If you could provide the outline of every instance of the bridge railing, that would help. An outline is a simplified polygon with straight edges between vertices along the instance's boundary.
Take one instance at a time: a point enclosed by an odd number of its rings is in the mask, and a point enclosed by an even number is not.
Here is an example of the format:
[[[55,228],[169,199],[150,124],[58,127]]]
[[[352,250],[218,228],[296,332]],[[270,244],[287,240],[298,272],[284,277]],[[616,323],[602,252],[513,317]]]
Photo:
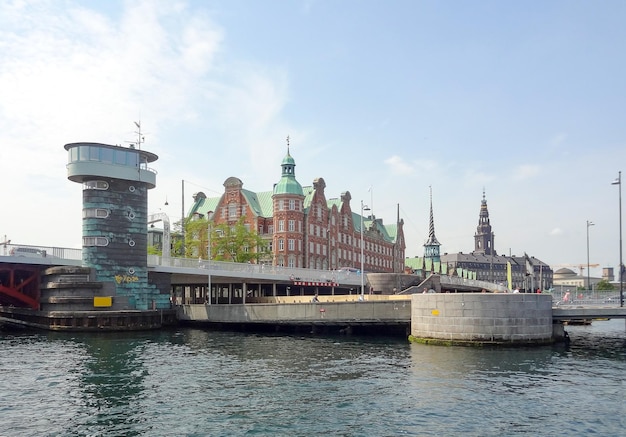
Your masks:
[[[216,261],[211,261],[186,258],[166,258],[156,255],[147,255],[148,266],[183,267],[197,269],[204,269],[231,274],[228,276],[240,276],[269,277],[276,279],[309,282],[331,282],[346,285],[359,285],[361,281],[361,273],[341,270],[321,270],[257,264]],[[19,257],[34,259],[55,258],[70,260],[82,260],[82,249],[45,246],[38,246],[18,244],[0,243],[0,256]],[[362,282],[367,283],[366,275]]]
[[[441,275],[441,283],[446,285],[467,286],[478,288],[484,288],[487,290],[494,291],[505,292],[508,290],[505,286],[484,281],[471,279],[463,278],[457,276],[453,276]]]
[[[333,282],[343,284],[357,285],[360,284],[361,278],[360,273],[338,270],[320,270],[258,264],[217,261],[213,260],[209,261],[201,259],[179,258],[165,258],[155,255],[148,255],[148,265],[170,267],[178,267],[209,270],[216,275],[225,273],[229,273],[233,276],[252,276],[259,277],[263,276],[295,281],[312,282]],[[366,276],[363,282],[367,282]]]
[[[599,290],[589,291],[591,290],[577,291],[555,290],[551,292],[553,300],[553,306],[560,306],[585,305],[601,305],[605,306],[620,305],[620,295],[619,290]]]
[[[0,243],[0,256],[5,256],[31,258],[57,258],[71,260],[82,260],[82,249],[45,246],[37,246],[20,244]]]

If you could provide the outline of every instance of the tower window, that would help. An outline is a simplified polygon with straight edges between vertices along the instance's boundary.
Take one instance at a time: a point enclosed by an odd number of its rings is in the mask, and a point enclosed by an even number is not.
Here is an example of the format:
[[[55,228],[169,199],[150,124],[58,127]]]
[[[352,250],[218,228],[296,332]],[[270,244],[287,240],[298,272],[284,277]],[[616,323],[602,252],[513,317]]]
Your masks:
[[[83,185],[84,190],[85,189],[104,190],[108,190],[109,186],[108,182],[101,180],[96,180],[92,181],[85,181]]]
[[[108,209],[100,208],[87,208],[83,209],[83,218],[107,218],[109,215],[109,211]]]
[[[83,237],[83,246],[98,246],[102,247],[104,246],[108,246],[109,242],[108,238],[104,237]]]

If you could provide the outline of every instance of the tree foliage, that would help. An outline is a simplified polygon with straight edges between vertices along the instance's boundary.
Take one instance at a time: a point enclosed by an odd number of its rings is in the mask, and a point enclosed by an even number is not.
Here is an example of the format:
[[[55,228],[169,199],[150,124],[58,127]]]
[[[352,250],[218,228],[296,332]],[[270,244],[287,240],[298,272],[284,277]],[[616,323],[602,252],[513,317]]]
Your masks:
[[[209,255],[208,245],[210,240],[210,254],[212,259],[220,261],[245,262],[255,261],[258,263],[260,258],[267,253],[267,244],[264,239],[257,234],[255,230],[247,229],[244,222],[245,217],[241,217],[235,225],[221,224],[210,224],[207,219],[200,219],[186,220],[185,227],[185,257],[198,257],[206,260]]]
[[[614,290],[615,288],[615,286],[608,281],[603,279],[604,280],[599,281],[595,286],[596,290]]]
[[[162,250],[155,246],[150,245],[150,246],[147,247],[147,251],[148,255],[156,255],[161,256],[162,254]]]

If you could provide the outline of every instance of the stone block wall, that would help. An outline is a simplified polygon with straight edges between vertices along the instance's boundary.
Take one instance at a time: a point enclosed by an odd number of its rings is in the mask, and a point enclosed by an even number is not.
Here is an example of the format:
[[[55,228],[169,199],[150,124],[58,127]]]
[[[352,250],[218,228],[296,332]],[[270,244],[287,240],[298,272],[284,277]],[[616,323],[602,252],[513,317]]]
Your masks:
[[[411,309],[411,334],[414,339],[420,341],[438,340],[443,342],[462,343],[528,344],[551,343],[553,338],[551,296],[539,294],[461,293],[450,294],[444,293],[412,294]]]

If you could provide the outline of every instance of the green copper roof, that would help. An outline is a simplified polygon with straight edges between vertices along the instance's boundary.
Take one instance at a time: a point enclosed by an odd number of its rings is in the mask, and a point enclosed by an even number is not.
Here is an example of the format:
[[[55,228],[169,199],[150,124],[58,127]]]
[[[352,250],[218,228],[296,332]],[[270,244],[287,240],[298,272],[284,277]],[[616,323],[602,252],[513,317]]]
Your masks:
[[[192,205],[188,211],[187,216],[188,217],[196,213],[206,216],[208,212],[215,212],[215,208],[217,207],[220,197],[211,198],[207,198],[203,196],[199,196],[196,200]]]
[[[282,170],[282,175],[280,181],[275,186],[273,191],[275,195],[290,194],[304,196],[302,187],[295,177],[295,160],[290,156],[289,149],[281,164]]]
[[[290,156],[289,151],[281,163],[281,166],[286,165],[290,165],[295,166],[295,160]]]
[[[296,180],[294,176],[286,176],[284,175],[279,182],[275,185],[274,190],[274,195],[286,194],[290,194],[304,196],[303,192],[302,187],[298,181]]]

